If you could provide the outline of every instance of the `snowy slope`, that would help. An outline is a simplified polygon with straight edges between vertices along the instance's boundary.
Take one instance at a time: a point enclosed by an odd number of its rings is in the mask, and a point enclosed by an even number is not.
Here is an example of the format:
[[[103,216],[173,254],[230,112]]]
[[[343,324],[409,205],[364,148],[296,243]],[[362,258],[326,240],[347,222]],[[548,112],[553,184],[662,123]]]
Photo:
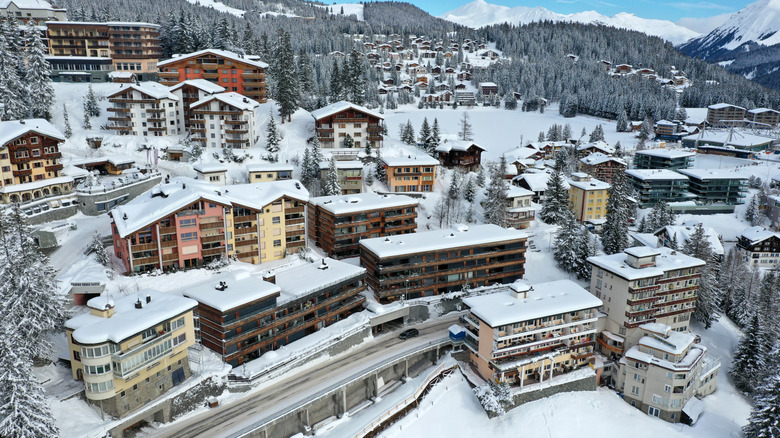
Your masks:
[[[476,0],[439,17],[456,23],[475,28],[498,23],[509,22],[515,24],[525,24],[544,20],[555,21],[564,21],[599,24],[634,30],[665,39],[675,44],[680,44],[692,38],[699,37],[699,33],[671,22],[663,20],[644,19],[628,13],[620,13],[611,17],[600,14],[594,11],[588,11],[571,14],[562,14],[556,13],[542,7],[532,7],[520,6],[511,8],[488,3],[484,0]]]
[[[315,5],[316,6],[324,7],[328,9],[331,14],[336,15],[340,15],[343,7],[343,14],[347,16],[355,14],[359,21],[364,21],[363,8],[363,4],[341,3],[338,4],[334,3],[334,4],[325,6]]]
[[[239,17],[243,17],[245,11],[238,9],[230,7],[218,1],[212,0],[186,0],[190,3],[201,6],[214,9],[220,12],[230,13],[231,14]]]

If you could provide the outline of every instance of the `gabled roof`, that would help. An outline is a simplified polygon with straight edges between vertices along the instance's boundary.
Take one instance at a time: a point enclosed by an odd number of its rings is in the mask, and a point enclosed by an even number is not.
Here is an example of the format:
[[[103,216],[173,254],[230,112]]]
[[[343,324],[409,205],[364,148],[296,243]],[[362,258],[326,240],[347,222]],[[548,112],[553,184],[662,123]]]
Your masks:
[[[745,110],[745,108],[725,103],[719,103],[708,106],[708,109],[712,109],[714,110],[728,108],[730,107],[738,109]]]
[[[740,238],[744,238],[748,240],[752,244],[756,244],[773,237],[780,238],[780,234],[767,230],[762,227],[758,226],[754,226],[746,229],[736,237]]]
[[[526,182],[531,190],[535,192],[541,192],[546,191],[548,182],[551,175],[545,172],[539,173],[525,173],[514,178],[516,181],[522,180]],[[563,187],[568,190],[569,189],[569,185],[568,181],[564,178],[562,182],[563,182]]]
[[[177,90],[187,85],[195,87],[205,92],[210,93],[220,93],[225,91],[226,89],[210,81],[203,79],[189,79],[170,87],[170,90],[173,91]]]
[[[54,138],[61,141],[65,141],[65,136],[47,120],[43,119],[27,119],[23,120],[4,121],[0,122],[0,147],[32,131],[42,135]]]
[[[224,313],[258,300],[280,293],[280,286],[267,282],[252,276],[248,270],[239,270],[216,275],[197,285],[188,287],[182,291],[183,296],[193,299],[202,304]],[[222,290],[216,289],[222,285],[227,286]]]
[[[474,147],[481,151],[485,151],[485,149],[473,142],[468,141],[454,140],[446,140],[434,149],[438,152],[450,152],[452,151],[467,152],[469,148]]]
[[[776,113],[780,113],[780,111],[768,108],[756,108],[748,111],[746,112],[750,113],[755,114],[770,112]]]
[[[597,165],[605,163],[611,161],[618,163],[624,166],[627,166],[627,163],[622,159],[606,155],[600,152],[595,152],[579,160],[584,164],[589,165]]]
[[[170,64],[187,59],[201,56],[205,54],[212,54],[256,67],[266,69],[269,65],[261,61],[257,61],[249,59],[242,55],[230,51],[214,49],[206,49],[186,54],[182,54],[176,55],[172,58],[167,60],[158,62],[157,65],[158,67]]]
[[[61,11],[65,9],[56,8],[46,1],[42,0],[0,0],[0,9],[7,9],[12,3],[20,9],[29,9],[52,10],[59,10]]]
[[[601,141],[596,141],[598,142],[584,144],[577,146],[576,149],[578,151],[586,150],[592,148],[602,151],[609,155],[615,152],[615,148],[612,147],[605,142]]]
[[[119,88],[114,93],[107,95],[110,98],[128,90],[129,88],[156,99],[168,99],[178,101],[178,97],[171,93],[171,89],[164,85],[154,82],[142,82],[138,84],[120,84]]]
[[[251,164],[247,164],[246,167],[247,171],[251,173],[257,172],[282,171],[293,171],[293,166],[289,164],[281,163],[253,163]]]
[[[383,163],[390,167],[403,166],[435,166],[439,164],[439,161],[428,155],[405,155],[407,156],[389,157],[382,157]]]
[[[190,105],[190,108],[193,109],[210,102],[216,100],[241,110],[250,111],[260,106],[260,103],[235,92],[227,92],[225,93],[220,93],[207,96]]]
[[[311,112],[311,115],[317,120],[339,113],[346,110],[351,109],[383,120],[385,116],[361,106],[345,101],[340,101]]]
[[[675,225],[667,226],[656,231],[653,235],[658,236],[664,233],[671,239],[676,235],[678,243],[681,247],[683,243],[688,242],[695,231],[698,224],[690,222],[682,225]],[[706,239],[710,244],[713,253],[721,256],[725,254],[725,251],[721,242],[715,229],[711,227],[703,227]]]

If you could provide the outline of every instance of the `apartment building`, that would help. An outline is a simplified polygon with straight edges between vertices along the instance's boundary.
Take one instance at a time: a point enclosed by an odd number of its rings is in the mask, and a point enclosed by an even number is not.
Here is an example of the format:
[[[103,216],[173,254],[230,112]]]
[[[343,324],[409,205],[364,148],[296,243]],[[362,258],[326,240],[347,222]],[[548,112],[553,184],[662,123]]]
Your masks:
[[[203,345],[217,352],[225,362],[235,367],[284,346],[363,309],[364,297],[360,294],[365,288],[365,270],[354,265],[327,258],[321,261],[298,266],[267,276],[264,280],[251,276],[249,272],[241,271],[216,275],[206,282],[184,290],[183,294],[198,301],[201,338]]]
[[[193,169],[196,173],[196,179],[207,182],[211,184],[222,186],[227,185],[227,166],[220,163],[199,163],[192,166]]]
[[[657,323],[669,326],[675,331],[688,332],[691,316],[695,309],[701,268],[705,265],[704,261],[668,248],[633,247],[616,254],[588,257],[588,261],[593,267],[590,291],[604,302],[601,311],[607,314],[605,330],[619,338],[623,347],[628,348],[636,344],[642,334],[638,327],[647,323]]]
[[[627,163],[622,159],[606,155],[598,151],[580,159],[580,171],[588,174],[597,179],[611,184],[615,173],[627,170]]]
[[[596,221],[601,221],[606,219],[606,205],[609,197],[608,192],[611,185],[607,183],[591,177],[590,175],[580,172],[574,172],[568,180],[569,188],[569,200],[572,206],[577,220],[581,222]]]
[[[363,192],[363,182],[362,175],[364,166],[362,162],[354,160],[348,161],[336,160],[335,164],[338,177],[338,182],[343,195],[358,194]],[[321,182],[321,186],[325,187],[330,167],[330,161],[319,162]]]
[[[224,92],[225,88],[204,79],[190,79],[177,84],[170,87],[170,92],[179,99],[179,104],[177,109],[178,129],[179,134],[189,133],[190,121],[193,117],[191,105],[209,96]]]
[[[418,201],[405,195],[380,195],[373,193],[363,193],[354,195],[326,196],[310,198],[308,213],[308,235],[312,242],[328,255],[337,259],[360,256],[359,243],[361,239],[412,233],[417,228],[416,224]]]
[[[724,103],[720,103],[708,106],[706,122],[709,126],[742,126],[746,115],[746,109],[741,107]]]
[[[157,63],[158,75],[161,84],[171,86],[192,79],[204,79],[222,87],[229,91],[235,92],[260,103],[265,103],[267,99],[266,72],[268,64],[230,51],[213,49],[207,49],[187,54],[183,54]]]
[[[652,207],[661,202],[675,202],[689,200],[695,197],[688,191],[689,179],[685,176],[672,170],[664,169],[653,170],[649,169],[627,169],[626,175],[636,194],[635,197],[641,208],[645,208]]]
[[[249,175],[249,183],[260,182],[279,181],[292,179],[293,166],[289,164],[279,163],[255,163],[251,164],[247,164],[246,168]]]
[[[679,173],[689,178],[689,191],[696,196],[698,200],[707,203],[723,203],[731,205],[744,204],[748,189],[748,178],[736,174],[732,171],[721,169],[679,169]]]
[[[636,150],[634,157],[634,167],[637,169],[686,169],[691,167],[695,158],[695,152],[683,150],[673,149],[658,148],[656,149]]]
[[[169,88],[153,82],[145,82],[138,84],[120,84],[120,88],[108,96],[110,105],[107,110],[111,114],[108,118],[109,124],[108,128],[120,135],[157,136],[178,135],[178,124],[177,109],[179,102],[179,98],[170,92]]]
[[[315,121],[315,132],[323,148],[345,148],[344,141],[348,135],[354,142],[352,147],[359,150],[365,148],[368,143],[373,149],[381,148],[383,140],[382,131],[383,115],[358,105],[345,101],[340,101],[316,110],[311,113]]]
[[[675,331],[669,326],[658,323],[647,323],[639,326],[641,336],[635,346],[631,347],[619,361],[616,386],[622,394],[624,401],[650,415],[672,423],[683,422],[690,424],[696,420],[703,409],[703,402],[698,399],[710,394],[716,390],[720,364],[720,360],[708,354],[706,346],[696,343],[694,334]]]
[[[507,224],[516,229],[524,229],[529,227],[535,218],[535,213],[538,207],[537,205],[533,205],[534,192],[518,186],[510,185],[507,189],[507,199],[508,203],[507,216]]]
[[[309,192],[296,180],[263,183],[221,186],[187,178],[174,178],[170,183],[159,186],[110,212],[112,219],[112,234],[115,253],[122,260],[126,273],[201,267],[219,258],[235,256],[239,261],[257,264],[278,259],[305,246],[305,211]]]
[[[381,302],[391,302],[399,299],[429,296],[497,283],[507,284],[523,277],[524,270],[527,233],[510,228],[503,228],[490,224],[467,226],[463,225],[452,228],[394,236],[360,240],[360,253],[361,265],[367,269],[367,282]]]
[[[246,149],[255,145],[260,140],[259,124],[257,119],[260,103],[234,92],[226,92],[208,96],[190,105],[191,114],[189,131],[191,135],[190,139],[208,147],[239,149]]]
[[[751,123],[748,123],[748,126],[760,128],[776,128],[780,122],[780,111],[767,108],[755,108],[746,112],[746,120]]]
[[[86,400],[111,416],[120,418],[140,408],[190,377],[188,349],[195,341],[193,311],[198,304],[195,300],[150,289],[145,289],[133,294],[115,299],[109,296],[100,296],[90,299],[87,303],[88,311],[66,321],[65,326],[73,378],[84,382]]]
[[[470,361],[485,380],[504,382],[524,388],[543,383],[581,367],[587,367],[589,358],[593,356],[598,317],[597,309],[603,302],[575,283],[568,279],[530,285],[516,281],[497,293],[465,298],[463,302],[469,313],[465,318],[466,332],[465,344],[470,354]]]
[[[406,155],[408,156],[390,157],[382,157],[382,161],[381,165],[384,166],[388,188],[392,192],[402,193],[405,192],[432,192],[436,179],[436,167],[439,163],[438,160],[427,155]]]
[[[759,226],[755,226],[745,230],[737,236],[737,242],[736,247],[743,256],[744,260],[751,266],[762,268],[775,268],[780,266],[780,234],[765,229]]]
[[[50,21],[67,21],[66,9],[57,8],[53,6],[48,2],[44,0],[2,0],[0,3],[0,18],[13,17],[17,22],[25,24],[32,23],[40,23]]]
[[[26,119],[0,122],[0,203],[22,203],[42,198],[70,193],[73,188],[73,178],[61,175],[62,168],[60,146],[65,140],[65,136],[45,119]]]

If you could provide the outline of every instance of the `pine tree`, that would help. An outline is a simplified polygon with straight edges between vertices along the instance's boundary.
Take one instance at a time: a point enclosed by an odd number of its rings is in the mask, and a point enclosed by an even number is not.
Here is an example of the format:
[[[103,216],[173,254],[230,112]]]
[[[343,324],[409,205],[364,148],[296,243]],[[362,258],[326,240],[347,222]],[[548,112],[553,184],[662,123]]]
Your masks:
[[[414,129],[412,125],[410,120],[407,120],[407,122],[405,125],[401,125],[401,131],[400,138],[402,142],[408,145],[416,145]]]
[[[581,226],[576,220],[570,204],[563,207],[557,220],[558,230],[555,237],[553,255],[557,265],[566,272],[576,272],[577,268],[580,263],[578,251],[578,247],[580,243],[580,230]]]
[[[311,183],[311,176],[309,170],[311,167],[312,160],[310,151],[308,147],[306,147],[304,153],[301,166],[301,182],[308,190]]]
[[[324,190],[325,195],[327,196],[342,195],[342,190],[339,184],[338,177],[338,173],[336,165],[335,158],[331,158],[326,178]]]
[[[572,138],[572,134],[571,127],[568,123],[564,126],[561,137],[561,140],[565,140],[567,141]]]
[[[593,143],[599,141],[604,141],[604,133],[601,124],[598,124],[591,133],[589,139],[589,143]]]
[[[301,48],[298,53],[297,65],[298,69],[298,76],[300,84],[300,90],[305,93],[313,94],[315,90],[314,71],[308,53]]]
[[[364,70],[360,56],[360,55],[357,51],[353,50],[350,55],[349,62],[345,61],[342,73],[345,79],[344,86],[347,92],[347,100],[357,105],[365,105],[365,82],[362,77]]]
[[[266,131],[266,150],[271,153],[277,153],[280,148],[280,144],[281,140],[275,123],[275,119],[272,112],[271,112],[269,120]]]
[[[431,128],[427,121],[427,117],[425,117],[422,124],[420,131],[419,138],[419,142],[423,144],[422,148],[428,153],[431,153],[432,151],[430,147],[431,139]]]
[[[646,233],[651,232],[648,225],[646,216],[643,216],[639,223],[637,230],[640,233]]]
[[[336,102],[344,99],[344,90],[341,70],[339,66],[338,59],[334,57],[332,66],[331,71],[330,94],[331,102]]]
[[[614,173],[611,186],[608,190],[608,198],[606,208],[606,222],[602,230],[602,240],[604,252],[610,254],[621,252],[628,246],[629,203],[628,184],[624,171],[619,171]]]
[[[470,122],[470,118],[467,112],[464,112],[462,117],[459,123],[460,130],[458,133],[458,138],[463,141],[472,141],[473,133],[472,126]]]
[[[743,428],[744,438],[775,438],[780,437],[780,372],[775,368],[770,376],[765,380],[758,390],[756,395],[753,400],[754,406],[749,419],[749,424]]]
[[[86,130],[90,130],[93,128],[92,127],[89,114],[85,112],[83,122],[83,128]]]
[[[110,263],[110,260],[107,252],[104,247],[102,242],[101,237],[97,232],[95,232],[89,247],[90,251],[95,254],[96,261],[104,266],[108,267]]]
[[[101,111],[98,105],[96,95],[95,95],[91,85],[90,85],[88,89],[88,93],[84,98],[85,124],[88,117],[98,117],[101,115]]]
[[[624,155],[620,141],[616,142],[614,147],[615,149],[614,153],[613,155],[618,158],[622,158]]]
[[[492,163],[490,170],[490,181],[486,190],[486,195],[484,207],[484,218],[486,223],[493,224],[506,228],[507,220],[507,198],[508,190],[505,180],[506,158],[502,155],[498,163]]]
[[[342,146],[342,147],[347,148],[354,148],[355,144],[355,142],[353,138],[348,134],[347,134],[344,139]]]
[[[49,120],[51,119],[51,109],[54,99],[54,90],[51,84],[51,69],[49,64],[45,58],[47,52],[47,48],[42,39],[40,31],[34,27],[29,27],[26,36],[28,40],[26,51],[26,67],[24,71],[24,81],[27,93],[27,98],[25,104],[31,112],[32,118],[43,118]]]
[[[72,129],[69,120],[69,118],[66,106],[63,103],[63,116],[65,128],[64,133],[66,137],[66,138],[70,138],[72,135]]]
[[[677,233],[675,232],[672,237],[672,238],[670,242],[669,248],[673,250],[678,250],[679,248],[679,244],[677,236]]]
[[[617,117],[616,124],[616,131],[619,132],[629,132],[628,121],[627,115],[624,109],[623,111],[619,112]]]
[[[386,170],[383,162],[381,158],[381,149],[377,149],[376,155],[375,166],[375,175],[377,180],[381,182],[386,184],[387,182]]]
[[[275,86],[273,95],[279,106],[282,123],[286,120],[291,122],[291,116],[299,107],[300,98],[299,81],[296,72],[294,54],[291,46],[289,33],[284,31],[280,31],[277,39],[277,43],[274,54],[274,66],[271,70],[274,80]]]
[[[750,202],[747,207],[745,211],[745,215],[744,217],[747,222],[751,224],[751,226],[756,226],[760,221],[760,216],[758,212],[758,206],[757,195],[754,194],[751,198]]]
[[[567,212],[570,208],[570,204],[568,192],[564,185],[564,179],[561,171],[555,170],[550,174],[544,196],[543,205],[539,215],[540,219],[549,224],[554,224],[561,225]]]
[[[478,187],[483,188],[485,187],[486,182],[486,178],[485,171],[484,167],[480,167],[480,169],[478,173],[477,174],[476,183]]]
[[[439,146],[441,142],[440,133],[439,123],[437,118],[434,118],[434,120],[431,131],[431,135],[429,143],[429,152],[435,150]]]
[[[766,361],[767,356],[766,351],[767,347],[764,343],[764,337],[760,325],[758,315],[753,315],[748,326],[745,329],[732,359],[732,366],[729,372],[735,387],[739,390],[745,393],[753,393],[757,386],[756,379],[761,374],[763,365]]]
[[[598,236],[592,235],[588,229],[583,226],[578,237],[577,245],[576,249],[577,253],[577,264],[574,272],[580,280],[590,280],[592,272],[592,266],[587,262],[587,258],[597,255],[599,246]]]
[[[469,177],[468,178],[463,190],[463,197],[469,204],[473,203],[476,197],[476,189],[475,184],[473,178]]]

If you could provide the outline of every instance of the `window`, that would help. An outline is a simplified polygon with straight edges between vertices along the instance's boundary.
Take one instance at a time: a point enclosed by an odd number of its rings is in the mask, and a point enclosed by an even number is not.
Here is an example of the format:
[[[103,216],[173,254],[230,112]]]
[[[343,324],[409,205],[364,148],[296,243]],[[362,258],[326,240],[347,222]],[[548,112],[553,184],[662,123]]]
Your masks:
[[[273,242],[273,246],[276,247],[280,247],[281,245],[281,240],[274,240]]]
[[[641,381],[641,375],[634,373],[633,376],[633,380],[637,381]]]
[[[660,395],[654,394],[653,393],[652,399],[652,403],[657,404],[661,404],[662,402],[662,398]]]
[[[670,393],[672,389],[673,388],[669,385],[664,385],[664,391],[668,393]]]
[[[173,339],[173,346],[175,347],[182,343],[186,342],[186,334],[184,333],[174,338]]]
[[[276,216],[278,217],[273,217],[272,219],[272,223],[275,224],[280,224],[280,217]]]
[[[142,337],[145,341],[148,338],[153,337],[156,333],[155,329],[153,327],[146,330],[142,333]]]
[[[197,238],[197,233],[195,232],[191,232],[189,233],[183,233],[182,232],[180,241],[189,241],[196,240]]]
[[[640,391],[640,388],[636,386],[632,386],[631,390],[631,394],[635,395],[639,395]]]
[[[180,227],[183,228],[192,227],[196,226],[196,219],[182,219],[180,222]]]

